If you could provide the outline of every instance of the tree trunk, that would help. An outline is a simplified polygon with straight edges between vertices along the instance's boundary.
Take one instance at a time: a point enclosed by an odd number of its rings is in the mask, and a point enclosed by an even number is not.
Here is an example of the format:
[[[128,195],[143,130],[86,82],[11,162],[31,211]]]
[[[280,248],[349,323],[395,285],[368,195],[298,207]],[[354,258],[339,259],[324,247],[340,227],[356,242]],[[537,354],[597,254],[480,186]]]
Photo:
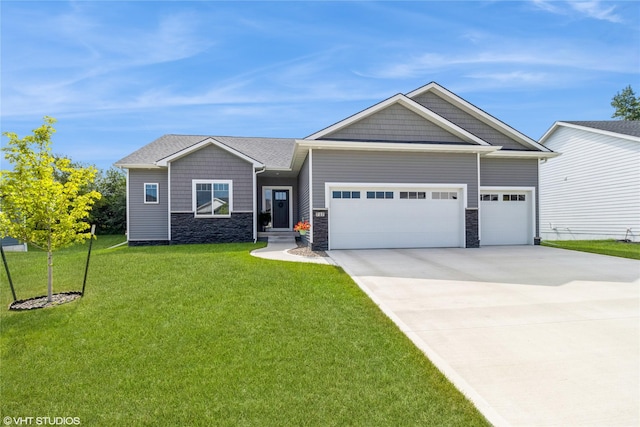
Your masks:
[[[47,296],[48,296],[47,300],[48,302],[52,302],[52,296],[53,274],[53,255],[51,245],[51,240],[49,237],[48,250],[48,255],[47,259],[48,265],[48,292]]]

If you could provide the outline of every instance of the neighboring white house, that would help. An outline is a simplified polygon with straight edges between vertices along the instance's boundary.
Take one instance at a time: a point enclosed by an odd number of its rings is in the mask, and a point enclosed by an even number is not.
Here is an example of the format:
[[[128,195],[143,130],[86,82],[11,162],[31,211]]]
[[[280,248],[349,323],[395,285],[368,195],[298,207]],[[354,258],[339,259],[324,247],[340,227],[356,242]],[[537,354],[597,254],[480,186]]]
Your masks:
[[[540,235],[543,240],[559,240],[624,239],[640,242],[640,121],[568,121],[555,123],[540,140],[541,145],[562,154],[557,158],[542,162],[540,168]]]
[[[4,238],[0,239],[0,243],[2,247],[5,252],[11,251],[16,252],[27,252],[27,243],[21,243],[17,240],[9,237]]]

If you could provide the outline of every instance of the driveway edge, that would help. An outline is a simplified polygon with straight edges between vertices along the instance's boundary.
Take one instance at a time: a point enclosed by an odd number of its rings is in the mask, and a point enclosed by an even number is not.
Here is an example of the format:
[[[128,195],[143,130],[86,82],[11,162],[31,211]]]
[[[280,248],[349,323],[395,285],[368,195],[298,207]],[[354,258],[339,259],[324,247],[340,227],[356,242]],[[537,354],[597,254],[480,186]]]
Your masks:
[[[421,338],[415,333],[381,301],[376,296],[368,287],[346,268],[335,259],[331,257],[330,251],[328,254],[336,265],[340,266],[352,279],[367,296],[381,309],[383,313],[395,323],[398,327],[427,357],[436,367],[464,396],[470,400],[479,411],[493,426],[500,427],[507,427],[511,425],[504,418],[498,414],[490,404],[484,399],[448,364]]]

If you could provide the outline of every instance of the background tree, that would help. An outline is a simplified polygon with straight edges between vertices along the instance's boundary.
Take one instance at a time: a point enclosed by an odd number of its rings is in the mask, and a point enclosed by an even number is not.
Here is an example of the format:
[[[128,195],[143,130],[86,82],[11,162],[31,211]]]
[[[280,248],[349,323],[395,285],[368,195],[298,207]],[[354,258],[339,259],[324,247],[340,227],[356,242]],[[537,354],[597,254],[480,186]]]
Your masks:
[[[98,234],[124,234],[126,230],[126,177],[124,173],[118,169],[114,168],[109,169],[101,172],[96,180],[95,188],[103,196],[94,206],[90,215],[90,222],[97,225],[97,230]]]
[[[126,175],[120,170],[113,167],[105,171],[99,169],[95,180],[88,187],[80,189],[82,194],[92,191],[98,191],[102,197],[94,205],[89,216],[89,223],[96,225],[97,234],[105,235],[108,234],[124,234],[126,230]],[[68,179],[69,174],[61,171],[55,171],[54,174],[56,180],[64,184]],[[74,162],[69,159],[73,168],[90,167],[95,167],[95,165],[90,165]],[[67,158],[67,157],[59,155],[55,155],[55,159]]]
[[[52,301],[53,275],[53,251],[77,242],[82,242],[90,237],[90,225],[85,221],[95,201],[100,199],[100,193],[94,190],[87,191],[93,184],[97,171],[95,167],[74,167],[70,159],[57,157],[51,153],[51,137],[55,130],[53,126],[55,119],[45,116],[43,125],[33,130],[33,134],[20,139],[15,133],[5,132],[4,135],[9,138],[9,142],[3,149],[6,158],[13,166],[13,170],[0,170],[0,237],[8,236],[16,238],[47,251],[48,285],[48,301]],[[55,177],[65,176],[64,183]]]
[[[630,85],[625,88],[616,94],[612,99],[611,105],[616,109],[611,118],[620,118],[624,120],[640,120],[640,98],[636,96]]]

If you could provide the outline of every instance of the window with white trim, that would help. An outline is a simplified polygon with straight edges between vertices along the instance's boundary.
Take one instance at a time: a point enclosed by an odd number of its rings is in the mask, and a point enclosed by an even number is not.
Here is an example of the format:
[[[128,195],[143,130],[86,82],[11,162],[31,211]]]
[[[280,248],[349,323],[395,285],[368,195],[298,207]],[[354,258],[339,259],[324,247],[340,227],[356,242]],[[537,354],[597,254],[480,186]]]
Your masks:
[[[195,217],[230,217],[232,209],[232,181],[226,180],[193,180],[192,188],[193,196],[193,209]]]
[[[144,204],[159,204],[159,187],[158,183],[144,183]]]

